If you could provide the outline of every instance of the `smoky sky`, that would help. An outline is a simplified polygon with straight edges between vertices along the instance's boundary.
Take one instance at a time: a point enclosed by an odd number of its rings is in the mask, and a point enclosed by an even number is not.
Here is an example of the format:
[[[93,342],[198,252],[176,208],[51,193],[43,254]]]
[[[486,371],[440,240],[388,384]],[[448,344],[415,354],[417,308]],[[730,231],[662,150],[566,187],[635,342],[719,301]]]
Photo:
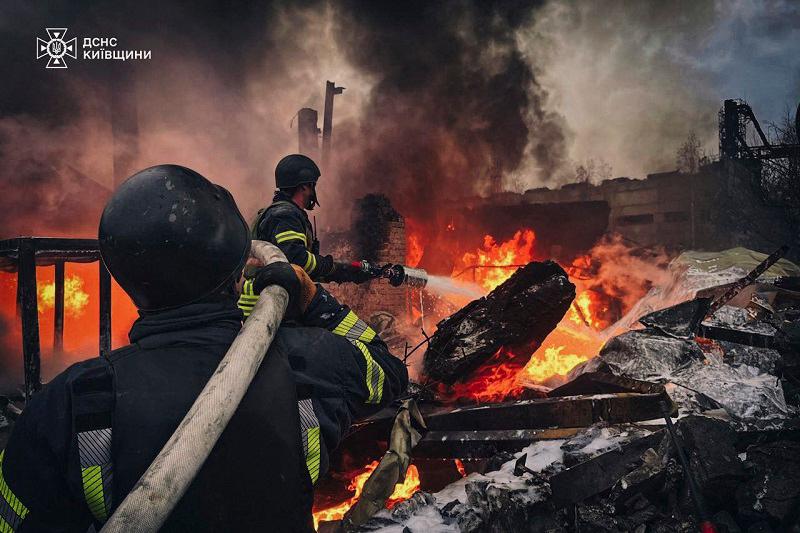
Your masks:
[[[497,190],[561,185],[575,178],[575,166],[591,159],[609,162],[612,174],[636,177],[674,168],[675,148],[694,130],[710,154],[716,151],[716,113],[724,98],[746,97],[763,123],[773,121],[800,99],[800,8],[796,2],[776,0],[595,2],[590,0],[393,2],[322,1],[292,2],[88,2],[8,0],[0,5],[0,57],[4,73],[0,91],[0,233],[92,234],[103,199],[87,180],[110,190],[113,183],[111,128],[112,95],[135,94],[138,131],[130,171],[166,162],[188,165],[231,189],[246,217],[270,200],[274,163],[298,146],[292,118],[300,107],[311,106],[322,113],[326,79],[348,88],[335,101],[333,159],[321,182],[320,228],[346,226],[353,199],[375,191],[388,195],[403,214],[423,220],[444,203]],[[33,49],[46,27],[68,27],[71,36],[117,37],[121,48],[152,50],[152,59],[144,63],[72,60],[68,70],[46,70]]]

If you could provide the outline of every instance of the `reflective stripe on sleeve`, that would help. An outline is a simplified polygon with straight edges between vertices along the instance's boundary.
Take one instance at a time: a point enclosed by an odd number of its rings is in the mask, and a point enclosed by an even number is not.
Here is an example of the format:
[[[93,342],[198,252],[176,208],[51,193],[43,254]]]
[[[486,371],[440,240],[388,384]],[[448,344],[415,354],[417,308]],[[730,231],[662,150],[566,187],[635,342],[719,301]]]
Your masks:
[[[351,340],[357,340],[368,343],[372,341],[376,335],[375,331],[365,322],[359,318],[351,309],[347,314],[332,332],[337,335],[343,336]]]
[[[300,414],[301,424],[301,439],[307,467],[313,485],[319,479],[321,456],[321,443],[319,422],[314,412],[312,402],[309,398],[298,402],[298,409]]]
[[[253,284],[253,280],[246,280],[243,285],[241,294],[237,303],[237,306],[243,311],[245,318],[251,314],[258,300],[259,295],[254,294]]]
[[[369,393],[366,403],[372,403],[376,404],[381,402],[383,386],[385,378],[385,374],[382,368],[372,357],[368,347],[362,342],[358,340],[349,339],[351,343],[359,349],[363,355],[365,360],[367,369],[366,376],[366,383]]]
[[[307,250],[307,260],[303,268],[309,275],[316,269],[317,263],[315,255],[311,252]]]
[[[112,471],[111,454],[111,444],[112,432],[111,427],[77,433],[78,447],[84,496],[88,507],[95,519],[102,523],[106,521],[111,504]]]
[[[98,520],[102,522],[107,519],[107,512],[105,504],[105,492],[103,486],[103,468],[98,465],[94,465],[81,469],[81,474],[85,500],[93,516]]]
[[[291,230],[286,231],[275,234],[275,238],[276,244],[278,244],[289,241],[294,240],[298,240],[303,242],[303,244],[307,246],[307,239],[305,234]]]
[[[13,533],[22,523],[29,511],[26,507],[13,492],[7,484],[4,477],[2,465],[4,454],[4,449],[0,454],[0,531]]]

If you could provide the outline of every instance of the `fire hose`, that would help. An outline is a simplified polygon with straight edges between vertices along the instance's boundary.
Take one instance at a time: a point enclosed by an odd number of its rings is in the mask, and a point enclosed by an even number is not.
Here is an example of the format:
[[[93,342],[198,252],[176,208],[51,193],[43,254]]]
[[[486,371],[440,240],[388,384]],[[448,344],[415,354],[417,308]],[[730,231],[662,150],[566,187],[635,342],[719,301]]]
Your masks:
[[[199,471],[236,410],[260,366],[283,318],[288,302],[288,294],[282,287],[268,286],[262,291],[254,309],[215,371],[173,434],[130,492],[102,528],[101,532],[113,533],[130,531],[155,532],[160,529]],[[251,255],[265,264],[287,260],[282,252],[272,244],[254,240],[252,244]]]

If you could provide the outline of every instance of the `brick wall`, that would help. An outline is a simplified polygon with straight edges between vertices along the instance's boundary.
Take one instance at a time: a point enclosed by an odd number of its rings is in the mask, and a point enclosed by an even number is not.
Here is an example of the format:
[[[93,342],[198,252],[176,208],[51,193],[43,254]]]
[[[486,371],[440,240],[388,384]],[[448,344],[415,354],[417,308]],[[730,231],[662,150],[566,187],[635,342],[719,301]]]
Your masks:
[[[348,283],[342,284],[331,283],[326,285],[327,289],[342,302],[350,306],[364,320],[371,321],[372,317],[381,312],[387,312],[399,319],[406,311],[407,290],[404,286],[398,287],[391,286],[387,280],[374,280],[360,285]],[[389,222],[389,228],[387,240],[380,248],[378,255],[378,264],[391,263],[405,263],[406,251],[406,234],[404,221],[402,220]],[[330,251],[338,261],[347,261],[358,259],[351,240],[340,238],[338,244]]]

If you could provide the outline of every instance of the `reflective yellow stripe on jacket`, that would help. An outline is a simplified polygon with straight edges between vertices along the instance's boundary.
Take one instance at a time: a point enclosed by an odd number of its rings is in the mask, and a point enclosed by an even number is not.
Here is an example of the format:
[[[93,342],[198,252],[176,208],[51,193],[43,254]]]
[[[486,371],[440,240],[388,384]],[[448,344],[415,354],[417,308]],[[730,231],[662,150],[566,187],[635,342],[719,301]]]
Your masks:
[[[374,360],[366,343],[372,341],[376,334],[374,330],[362,320],[351,310],[332,331],[335,334],[347,338],[363,355],[366,365],[366,372],[365,379],[367,388],[369,392],[367,402],[376,404],[381,402],[385,373],[381,366]]]
[[[259,295],[254,293],[253,280],[246,280],[244,283],[241,294],[237,303],[237,305],[243,312],[246,319],[252,312],[258,299]]]
[[[307,468],[313,484],[318,480],[320,472],[321,452],[321,442],[319,422],[314,412],[313,407],[312,400],[306,399],[298,402],[298,407],[301,423],[301,436],[304,454],[306,461]]]
[[[277,244],[293,240],[297,240],[302,241],[305,246],[307,246],[307,239],[305,234],[292,230],[288,230],[275,234],[275,240]]]
[[[317,263],[315,255],[311,251],[306,251],[307,257],[306,262],[302,268],[310,275],[317,267]]]
[[[4,454],[4,450],[0,452],[0,532],[8,532],[13,533],[22,523],[29,511],[25,505],[20,501],[7,484],[2,470],[2,466]]]
[[[362,320],[351,310],[348,313],[336,327],[332,333],[348,338],[350,340],[356,340],[364,342],[371,342],[374,338],[376,334],[374,330]]]
[[[82,482],[85,500],[90,511],[97,521],[102,523],[107,520],[111,504],[112,489],[111,485],[112,479],[111,445],[112,433],[112,428],[102,428],[77,433]]]

